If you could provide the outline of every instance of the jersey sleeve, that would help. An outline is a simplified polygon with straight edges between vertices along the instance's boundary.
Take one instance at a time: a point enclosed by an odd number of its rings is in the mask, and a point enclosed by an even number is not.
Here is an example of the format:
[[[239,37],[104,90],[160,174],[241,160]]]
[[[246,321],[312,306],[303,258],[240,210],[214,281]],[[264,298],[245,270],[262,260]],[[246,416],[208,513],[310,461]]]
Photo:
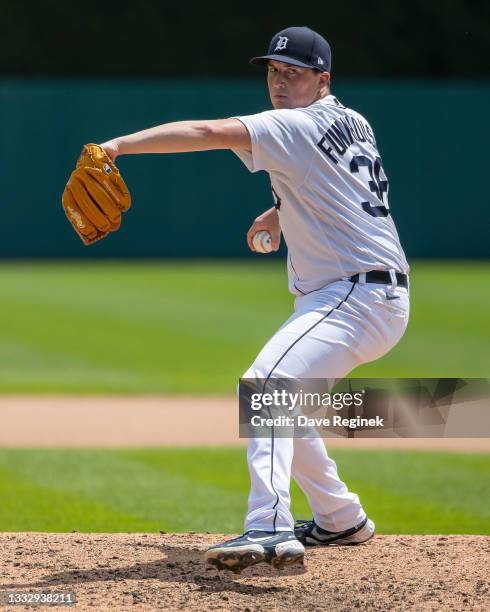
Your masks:
[[[234,117],[244,124],[248,131],[251,139],[251,151],[245,151],[233,150],[251,172],[263,170],[270,172],[282,172],[301,180],[306,175],[312,158],[316,151],[314,146],[317,128],[313,120],[301,111],[289,109],[267,111],[254,115]]]

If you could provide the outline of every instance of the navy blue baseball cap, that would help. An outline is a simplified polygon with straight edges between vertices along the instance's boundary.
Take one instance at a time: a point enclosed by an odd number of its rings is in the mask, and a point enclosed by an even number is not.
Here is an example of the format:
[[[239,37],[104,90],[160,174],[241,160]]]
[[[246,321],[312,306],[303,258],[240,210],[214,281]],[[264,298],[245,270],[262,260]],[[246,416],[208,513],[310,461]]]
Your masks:
[[[258,65],[267,65],[269,60],[276,60],[302,67],[311,68],[321,71],[331,72],[331,51],[330,46],[324,38],[314,31],[307,27],[290,27],[279,32],[272,38],[267,55],[255,57],[250,60],[250,63]]]

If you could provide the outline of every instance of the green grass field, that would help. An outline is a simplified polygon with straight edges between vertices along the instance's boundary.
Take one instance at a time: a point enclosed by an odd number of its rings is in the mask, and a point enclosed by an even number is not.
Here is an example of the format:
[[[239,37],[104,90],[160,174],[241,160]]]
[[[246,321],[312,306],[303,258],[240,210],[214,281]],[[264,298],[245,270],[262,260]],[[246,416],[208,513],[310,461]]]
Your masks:
[[[150,393],[161,392],[205,393],[217,392],[233,393],[239,376],[244,372],[264,343],[292,311],[292,297],[287,293],[284,262],[260,260],[251,263],[233,262],[54,263],[3,263],[0,267],[2,331],[0,335],[0,392]],[[401,376],[430,377],[435,376],[484,377],[489,375],[490,355],[490,327],[487,320],[490,307],[490,267],[487,262],[416,262],[412,267],[411,281],[412,311],[408,331],[397,347],[381,360],[358,368],[354,374],[360,376],[396,377]]]
[[[287,293],[284,263],[261,259],[256,262],[175,262],[3,263],[0,267],[1,298],[0,369],[0,393],[167,393],[233,393],[238,379],[263,345],[292,310],[292,297]],[[241,532],[249,484],[244,449],[58,450],[0,449],[0,531],[180,531]],[[361,499],[382,533],[490,533],[490,455],[445,453],[336,450],[334,454],[342,476]],[[385,358],[357,369],[354,375],[383,377],[410,376],[488,377],[490,361],[490,267],[488,263],[416,262],[412,267],[412,311],[409,329],[397,347]],[[300,490],[292,486],[293,511],[298,518],[310,517],[306,501]]]
[[[244,450],[236,449],[63,450],[0,449],[0,531],[40,531],[133,532],[180,531],[241,532],[248,490],[248,477]],[[354,451],[338,450],[332,453],[338,464],[340,472],[352,490],[360,494],[365,508],[377,524],[379,533],[459,533],[490,534],[490,495],[488,485],[490,455],[418,452]],[[293,486],[293,511],[297,519],[310,517],[304,496]]]

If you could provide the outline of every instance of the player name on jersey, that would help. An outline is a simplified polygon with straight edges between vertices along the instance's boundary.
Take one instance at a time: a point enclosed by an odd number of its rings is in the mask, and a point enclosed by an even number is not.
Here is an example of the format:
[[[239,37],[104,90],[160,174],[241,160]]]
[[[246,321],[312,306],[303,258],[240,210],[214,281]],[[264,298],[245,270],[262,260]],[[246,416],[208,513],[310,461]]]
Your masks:
[[[337,165],[338,159],[333,153],[333,149],[338,155],[343,156],[351,145],[355,142],[368,142],[377,149],[374,134],[369,125],[356,118],[346,114],[336,119],[323,136],[318,145],[325,154]],[[327,140],[331,146],[326,145]]]

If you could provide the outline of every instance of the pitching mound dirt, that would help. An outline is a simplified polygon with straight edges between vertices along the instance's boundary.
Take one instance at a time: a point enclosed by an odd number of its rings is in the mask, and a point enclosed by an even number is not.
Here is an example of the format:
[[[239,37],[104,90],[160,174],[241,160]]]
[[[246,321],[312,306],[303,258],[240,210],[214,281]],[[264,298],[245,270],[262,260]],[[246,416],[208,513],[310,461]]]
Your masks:
[[[327,610],[331,611],[372,610],[488,610],[490,603],[490,583],[488,569],[490,538],[483,536],[379,536],[367,544],[355,547],[332,547],[308,550],[305,567],[279,572],[264,563],[246,570],[239,576],[205,566],[201,552],[208,546],[222,540],[222,536],[194,534],[86,534],[2,533],[0,537],[0,591],[13,590],[22,592],[73,591],[77,599],[76,610],[260,610]],[[11,611],[30,608],[11,605]]]

